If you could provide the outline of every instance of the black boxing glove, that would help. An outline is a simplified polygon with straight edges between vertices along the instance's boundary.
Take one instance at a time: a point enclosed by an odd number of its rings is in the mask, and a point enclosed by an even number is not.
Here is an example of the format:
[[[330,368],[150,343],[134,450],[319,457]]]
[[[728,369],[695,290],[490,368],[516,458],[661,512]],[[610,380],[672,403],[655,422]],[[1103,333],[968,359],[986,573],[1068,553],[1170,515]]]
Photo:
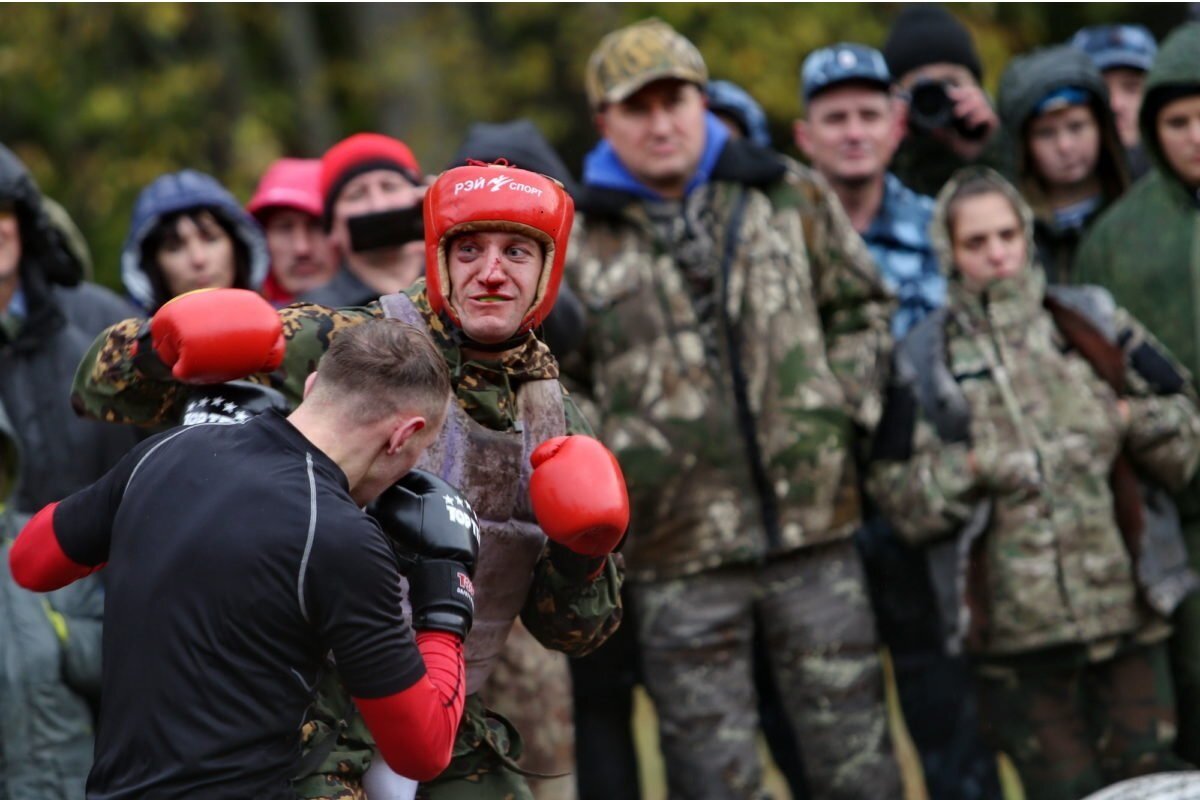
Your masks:
[[[436,630],[454,633],[465,639],[471,627],[474,609],[474,587],[472,581],[479,545],[479,531],[476,516],[469,504],[454,487],[432,473],[415,469],[380,495],[367,509],[391,540],[402,572],[408,579],[413,628],[417,630]]]

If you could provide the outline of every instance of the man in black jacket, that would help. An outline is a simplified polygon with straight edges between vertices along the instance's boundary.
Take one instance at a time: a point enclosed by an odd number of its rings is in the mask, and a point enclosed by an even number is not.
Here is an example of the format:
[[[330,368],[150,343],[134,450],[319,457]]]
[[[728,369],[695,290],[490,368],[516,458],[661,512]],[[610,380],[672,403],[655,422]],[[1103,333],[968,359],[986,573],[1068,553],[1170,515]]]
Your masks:
[[[47,213],[41,193],[23,163],[7,148],[0,144],[0,398],[7,410],[24,452],[17,494],[10,500],[18,510],[29,513],[92,482],[114,464],[137,440],[137,429],[80,419],[70,408],[69,391],[75,368],[97,334],[110,324],[136,314],[133,308],[111,291],[83,281],[84,269],[80,253],[68,243],[68,235]]]

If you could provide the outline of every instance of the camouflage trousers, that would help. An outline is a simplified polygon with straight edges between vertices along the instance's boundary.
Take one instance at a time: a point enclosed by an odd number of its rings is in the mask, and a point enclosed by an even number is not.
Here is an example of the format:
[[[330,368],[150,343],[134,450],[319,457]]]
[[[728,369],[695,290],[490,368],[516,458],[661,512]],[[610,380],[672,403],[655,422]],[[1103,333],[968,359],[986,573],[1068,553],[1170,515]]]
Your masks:
[[[419,787],[417,797],[423,800],[534,800],[517,763],[522,754],[522,741],[515,727],[501,715],[488,710],[478,693],[467,696],[462,720],[457,731],[450,765],[438,778]],[[301,777],[293,781],[292,787],[297,796],[306,800],[367,800],[362,787],[362,777],[373,758],[373,740],[334,673],[329,671],[322,682],[311,720],[303,726],[301,734]]]
[[[523,748],[520,764],[522,768],[543,775],[560,777],[528,777],[528,784],[535,800],[574,800],[577,796],[574,779],[575,749],[571,680],[566,655],[547,649],[517,620],[506,641],[504,649],[480,695],[487,706],[511,721],[522,736]]]
[[[657,711],[670,798],[754,798],[762,796],[762,768],[755,745],[759,725],[752,669],[754,626],[761,625],[771,666],[787,716],[795,731],[811,797],[826,800],[903,797],[903,791],[887,727],[882,671],[877,651],[875,627],[860,560],[850,539],[781,556],[763,565],[733,566],[672,580],[632,586],[646,686]]]
[[[1166,647],[1161,643],[1150,645],[1128,644],[1114,657],[1089,664],[1081,648],[1057,648],[1055,652],[976,662],[975,671],[983,734],[995,748],[1009,755],[1022,781],[1027,800],[1076,800],[1109,784],[1138,775],[1187,768],[1172,752],[1175,736],[1175,702]]]

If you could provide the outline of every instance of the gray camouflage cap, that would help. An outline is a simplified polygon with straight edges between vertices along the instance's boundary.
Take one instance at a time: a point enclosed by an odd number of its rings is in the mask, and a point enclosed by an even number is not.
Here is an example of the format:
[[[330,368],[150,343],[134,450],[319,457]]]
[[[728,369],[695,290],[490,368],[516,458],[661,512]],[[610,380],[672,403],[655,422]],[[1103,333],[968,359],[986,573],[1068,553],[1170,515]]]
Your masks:
[[[621,102],[651,82],[666,78],[675,78],[693,83],[703,88],[708,80],[708,72],[703,58],[695,45],[662,20],[651,18],[617,30],[605,36],[589,58],[585,80],[589,103],[594,110],[608,103]]]

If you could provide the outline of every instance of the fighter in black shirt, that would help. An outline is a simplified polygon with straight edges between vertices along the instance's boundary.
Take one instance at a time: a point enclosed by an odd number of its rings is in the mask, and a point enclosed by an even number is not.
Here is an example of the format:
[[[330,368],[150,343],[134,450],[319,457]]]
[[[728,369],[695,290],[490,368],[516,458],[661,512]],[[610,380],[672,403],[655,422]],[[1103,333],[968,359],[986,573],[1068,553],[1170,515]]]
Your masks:
[[[381,320],[341,334],[320,365],[317,381],[301,406],[288,419],[273,411],[239,425],[201,425],[170,431],[145,441],[97,483],[38,513],[12,548],[11,567],[19,583],[38,590],[55,588],[107,564],[102,700],[95,762],[88,781],[88,798],[282,798],[291,796],[289,785],[299,754],[299,731],[328,651],[391,767],[418,780],[438,774],[448,760],[463,704],[461,642],[470,623],[470,607],[454,601],[415,637],[402,617],[397,563],[385,534],[360,507],[409,470],[438,429],[450,390],[444,362],[422,333],[396,322]],[[427,530],[445,577],[447,556],[457,570],[444,585],[422,587],[434,601],[464,594],[473,562],[473,530]],[[448,494],[452,489],[421,482],[421,491]],[[376,376],[367,382],[346,376],[365,369]],[[417,628],[430,617],[413,608]]]

